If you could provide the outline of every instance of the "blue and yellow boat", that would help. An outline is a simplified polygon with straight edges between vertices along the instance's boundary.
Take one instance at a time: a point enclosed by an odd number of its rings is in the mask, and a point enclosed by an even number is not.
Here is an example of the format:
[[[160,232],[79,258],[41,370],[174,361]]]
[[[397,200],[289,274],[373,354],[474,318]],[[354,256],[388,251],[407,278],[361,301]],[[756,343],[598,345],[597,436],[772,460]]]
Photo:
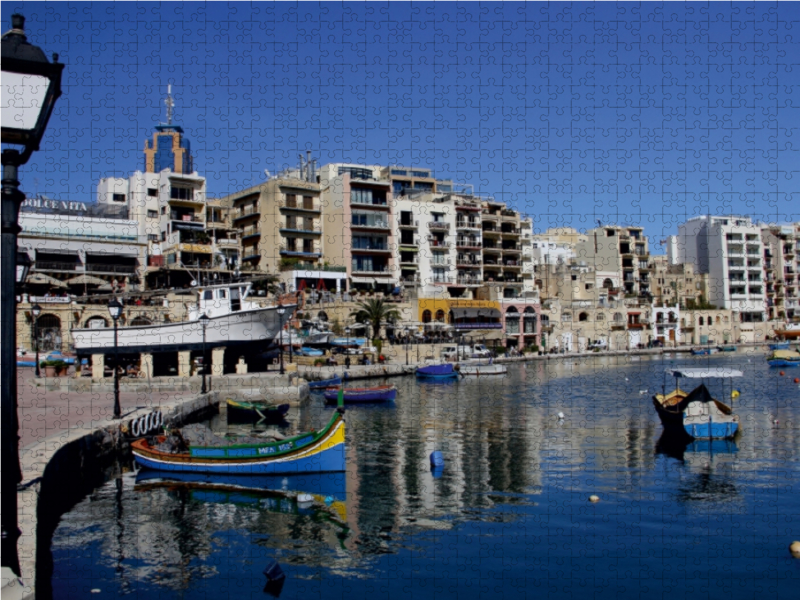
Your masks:
[[[170,437],[162,436],[137,440],[131,444],[134,459],[141,467],[171,472],[254,475],[315,473],[345,471],[345,434],[344,409],[340,406],[325,427],[319,430],[304,433],[280,441],[257,444],[244,444],[205,446],[194,446],[185,443],[177,430]]]

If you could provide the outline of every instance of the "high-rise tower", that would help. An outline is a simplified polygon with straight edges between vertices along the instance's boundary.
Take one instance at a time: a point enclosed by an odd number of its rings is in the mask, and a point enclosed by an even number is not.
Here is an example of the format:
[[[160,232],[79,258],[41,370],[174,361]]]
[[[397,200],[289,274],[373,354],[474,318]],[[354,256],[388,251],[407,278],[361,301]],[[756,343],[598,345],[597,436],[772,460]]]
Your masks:
[[[167,109],[167,122],[156,126],[152,141],[146,140],[144,151],[145,157],[144,172],[157,173],[165,169],[169,169],[176,173],[190,174],[194,171],[189,140],[183,136],[183,130],[180,126],[172,124],[172,117],[174,104],[171,94],[171,85],[168,85],[168,94],[165,102]]]

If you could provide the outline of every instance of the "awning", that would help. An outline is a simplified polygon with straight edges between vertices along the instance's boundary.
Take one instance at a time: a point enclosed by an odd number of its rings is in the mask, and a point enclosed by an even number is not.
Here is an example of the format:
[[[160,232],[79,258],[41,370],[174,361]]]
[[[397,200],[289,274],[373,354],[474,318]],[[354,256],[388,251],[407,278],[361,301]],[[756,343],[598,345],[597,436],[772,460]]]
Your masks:
[[[473,318],[494,319],[499,319],[501,315],[499,310],[492,308],[452,308],[453,315],[455,319]]]
[[[743,371],[726,368],[687,368],[678,370],[669,369],[667,372],[678,378],[704,379],[705,378],[724,378],[743,377]]]
[[[106,280],[88,275],[84,274],[70,279],[65,282],[70,285],[103,285],[107,283]]]
[[[64,282],[43,273],[34,273],[29,275],[27,279],[27,283],[33,284],[44,285],[49,285],[55,287],[66,288],[67,286]]]
[[[376,284],[377,282],[375,278],[361,277],[351,277],[351,283],[355,283]]]

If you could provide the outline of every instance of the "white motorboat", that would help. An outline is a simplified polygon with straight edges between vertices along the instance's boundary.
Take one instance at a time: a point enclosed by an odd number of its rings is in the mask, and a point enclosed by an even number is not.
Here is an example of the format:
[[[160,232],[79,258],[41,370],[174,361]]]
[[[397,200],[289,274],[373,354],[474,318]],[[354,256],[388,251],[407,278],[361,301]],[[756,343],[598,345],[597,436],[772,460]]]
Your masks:
[[[496,364],[490,359],[489,361],[475,360],[461,361],[458,365],[458,370],[461,375],[466,376],[478,376],[503,375],[507,373],[507,366],[500,364]]]
[[[222,346],[226,347],[261,342],[266,346],[275,339],[296,308],[296,304],[284,304],[284,314],[279,316],[277,304],[265,307],[248,300],[251,283],[236,283],[200,287],[196,289],[197,303],[189,307],[189,317],[187,321],[136,326],[119,327],[117,341],[119,351],[125,353],[197,350]],[[114,350],[114,328],[108,327],[76,329],[71,330],[75,351],[78,355],[106,354]],[[199,317],[204,314],[208,317],[205,329],[205,345],[203,327]]]

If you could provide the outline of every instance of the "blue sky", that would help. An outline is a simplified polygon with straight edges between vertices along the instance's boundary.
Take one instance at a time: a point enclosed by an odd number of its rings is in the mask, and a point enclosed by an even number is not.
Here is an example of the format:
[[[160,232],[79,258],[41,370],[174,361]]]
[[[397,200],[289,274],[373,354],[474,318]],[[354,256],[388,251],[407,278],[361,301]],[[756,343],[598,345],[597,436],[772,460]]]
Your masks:
[[[8,30],[13,11],[26,15],[29,40],[66,63],[64,90],[41,150],[21,172],[23,190],[66,200],[93,201],[98,178],[127,175],[143,166],[142,145],[165,115],[163,102],[167,83],[174,85],[175,117],[191,141],[196,169],[208,178],[210,196],[222,195],[262,181],[264,168],[274,172],[297,162],[297,153],[309,149],[323,163],[338,161],[429,167],[439,176],[470,184],[532,216],[536,230],[567,224],[585,230],[599,221],[644,226],[653,243],[676,231],[677,224],[696,214],[746,214],[768,222],[800,220],[800,11],[798,3],[601,3],[252,3],[52,3],[2,2],[3,31]]]

